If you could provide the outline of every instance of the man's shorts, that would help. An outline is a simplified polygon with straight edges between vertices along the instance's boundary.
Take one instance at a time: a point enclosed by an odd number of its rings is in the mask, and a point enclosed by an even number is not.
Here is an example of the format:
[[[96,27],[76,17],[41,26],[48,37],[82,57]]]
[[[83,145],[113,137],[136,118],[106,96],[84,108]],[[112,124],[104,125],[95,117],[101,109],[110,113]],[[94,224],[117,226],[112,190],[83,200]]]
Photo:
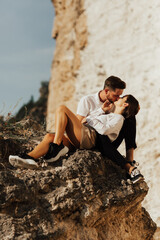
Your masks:
[[[82,124],[81,134],[81,138],[80,149],[90,149],[94,147],[96,142],[96,132],[93,128],[88,125],[84,124]]]

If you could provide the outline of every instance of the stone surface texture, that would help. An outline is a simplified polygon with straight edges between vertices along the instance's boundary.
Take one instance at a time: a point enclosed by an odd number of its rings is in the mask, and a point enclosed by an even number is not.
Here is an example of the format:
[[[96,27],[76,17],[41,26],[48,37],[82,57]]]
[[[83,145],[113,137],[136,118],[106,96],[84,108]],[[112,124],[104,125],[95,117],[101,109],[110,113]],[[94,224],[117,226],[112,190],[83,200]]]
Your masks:
[[[42,168],[41,166],[35,170],[15,169],[6,165],[6,161],[1,166],[0,173],[0,240],[38,240],[40,239],[49,240],[115,240],[119,239],[132,240],[151,240],[156,229],[156,224],[153,222],[148,213],[141,205],[142,202],[148,191],[148,187],[145,181],[134,185],[127,182],[125,172],[108,160],[102,158],[101,154],[95,151],[83,151],[77,150],[77,151],[49,166]]]
[[[137,97],[142,108],[137,116],[137,143],[138,147],[135,152],[135,158],[140,164],[140,168],[145,177],[150,190],[142,205],[149,211],[149,212],[160,227],[160,194],[159,187],[160,177],[159,173],[160,165],[160,152],[159,148],[160,138],[160,99],[160,86],[159,82],[160,76],[159,66],[160,58],[160,4],[159,0],[150,1],[140,0],[124,0],[120,1],[92,0],[53,0],[56,16],[54,21],[53,36],[56,40],[56,48],[52,68],[52,73],[49,90],[48,109],[48,129],[54,129],[51,125],[53,122],[53,114],[57,106],[61,104],[65,104],[75,112],[77,103],[82,96],[90,93],[94,93],[102,88],[105,78],[111,75],[116,75],[123,79],[127,84],[127,88],[124,93],[130,93]],[[125,148],[121,148],[122,154]]]
[[[19,155],[20,151],[24,151],[29,152],[40,142],[45,134],[44,127],[31,119],[26,118],[19,122],[15,123],[5,122],[1,119],[0,126],[0,239],[3,240],[85,240],[125,240],[152,240],[156,229],[156,225],[146,210],[142,206],[142,202],[148,192],[147,182],[143,181],[133,185],[126,177],[126,172],[116,165],[112,163],[109,159],[104,159],[99,152],[95,151],[79,150],[68,154],[54,163],[47,164],[41,156],[38,162],[38,166],[35,170],[15,168],[10,165],[8,159],[9,155]]]

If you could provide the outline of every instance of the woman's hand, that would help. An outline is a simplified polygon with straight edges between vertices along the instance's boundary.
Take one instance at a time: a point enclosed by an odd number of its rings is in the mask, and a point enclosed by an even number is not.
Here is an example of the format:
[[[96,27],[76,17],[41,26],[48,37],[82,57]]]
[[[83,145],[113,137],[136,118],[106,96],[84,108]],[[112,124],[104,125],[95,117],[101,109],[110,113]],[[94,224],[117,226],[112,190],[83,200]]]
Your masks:
[[[84,117],[81,122],[82,124],[87,123],[86,118],[87,117]]]
[[[103,103],[102,108],[102,109],[105,113],[109,112],[110,108],[111,109],[113,105],[113,103],[111,103],[108,99]]]

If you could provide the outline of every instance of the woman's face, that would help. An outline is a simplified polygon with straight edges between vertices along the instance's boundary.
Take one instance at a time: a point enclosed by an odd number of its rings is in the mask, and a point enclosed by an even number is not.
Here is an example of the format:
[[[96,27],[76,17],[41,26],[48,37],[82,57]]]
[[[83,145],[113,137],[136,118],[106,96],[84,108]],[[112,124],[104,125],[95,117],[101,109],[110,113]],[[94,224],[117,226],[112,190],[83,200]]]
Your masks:
[[[127,100],[127,96],[123,97],[120,98],[116,101],[113,103],[117,106],[122,106]]]

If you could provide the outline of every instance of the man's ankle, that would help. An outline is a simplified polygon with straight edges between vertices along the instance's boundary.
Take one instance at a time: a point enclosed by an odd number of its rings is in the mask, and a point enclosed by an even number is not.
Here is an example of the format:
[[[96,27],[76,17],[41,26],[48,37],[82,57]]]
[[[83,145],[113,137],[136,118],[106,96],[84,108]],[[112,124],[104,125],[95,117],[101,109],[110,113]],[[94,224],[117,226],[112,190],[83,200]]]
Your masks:
[[[52,143],[59,145],[61,145],[62,141],[55,141]]]
[[[35,160],[37,159],[30,153],[26,153],[26,155],[30,157]]]

